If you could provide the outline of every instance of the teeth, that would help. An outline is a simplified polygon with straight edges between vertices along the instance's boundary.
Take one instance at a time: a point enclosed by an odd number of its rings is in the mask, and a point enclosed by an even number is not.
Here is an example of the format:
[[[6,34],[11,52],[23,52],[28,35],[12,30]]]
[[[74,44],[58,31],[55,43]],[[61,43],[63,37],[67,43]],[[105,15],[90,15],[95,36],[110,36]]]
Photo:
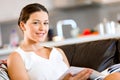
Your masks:
[[[42,36],[45,34],[43,33],[37,33],[37,35]]]
[[[44,34],[39,34],[41,36]]]

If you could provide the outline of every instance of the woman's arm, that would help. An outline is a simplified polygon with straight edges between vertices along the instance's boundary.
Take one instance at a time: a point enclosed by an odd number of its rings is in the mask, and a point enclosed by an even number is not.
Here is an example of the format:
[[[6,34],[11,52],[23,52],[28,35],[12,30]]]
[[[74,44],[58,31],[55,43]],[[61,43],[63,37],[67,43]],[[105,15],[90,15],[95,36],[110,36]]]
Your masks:
[[[120,80],[120,72],[116,72],[111,74],[110,74],[107,76],[106,76],[104,80]]]
[[[11,53],[7,60],[8,72],[10,79],[11,80],[29,80],[25,67],[25,66],[21,57],[18,53],[14,52],[12,53]]]

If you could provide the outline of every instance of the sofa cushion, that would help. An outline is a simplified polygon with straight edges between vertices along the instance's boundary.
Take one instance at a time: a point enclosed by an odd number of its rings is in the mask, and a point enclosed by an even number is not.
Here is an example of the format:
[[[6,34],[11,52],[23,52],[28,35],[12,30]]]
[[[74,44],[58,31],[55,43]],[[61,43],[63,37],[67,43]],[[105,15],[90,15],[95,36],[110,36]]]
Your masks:
[[[118,63],[120,63],[120,39],[118,39],[117,42],[116,47],[117,45],[117,51],[115,52],[119,53],[115,55],[119,57],[118,60],[119,60]]]
[[[82,43],[72,44],[61,46],[57,46],[62,49],[63,49],[63,50],[65,53],[67,57],[70,64],[70,66],[86,67],[88,67],[96,70],[101,71],[112,65],[116,64],[120,62],[120,54],[119,56],[120,52],[119,54],[120,50],[120,39],[119,41],[119,45],[118,43],[118,39],[103,39],[105,40],[101,40],[86,42]],[[119,46],[119,50],[118,48]]]
[[[114,64],[115,64],[114,59],[114,57],[116,53],[116,39],[109,39],[105,40],[101,40],[88,42],[76,44],[75,46],[75,50],[74,57],[73,57],[71,65],[75,66],[84,67],[88,67],[96,70],[101,71]]]
[[[7,72],[7,67],[6,62],[5,64],[3,60],[0,60],[0,80],[10,80]]]

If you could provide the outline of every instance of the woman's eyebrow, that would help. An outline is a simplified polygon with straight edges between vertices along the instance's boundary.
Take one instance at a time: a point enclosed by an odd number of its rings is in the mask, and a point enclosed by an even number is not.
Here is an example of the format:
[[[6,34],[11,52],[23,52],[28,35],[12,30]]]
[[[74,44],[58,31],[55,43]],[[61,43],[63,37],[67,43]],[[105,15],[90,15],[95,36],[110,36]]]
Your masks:
[[[35,19],[32,21],[39,21],[41,20]]]
[[[35,21],[40,21],[42,20],[36,19],[32,20]],[[48,20],[43,20],[48,22],[50,21]]]

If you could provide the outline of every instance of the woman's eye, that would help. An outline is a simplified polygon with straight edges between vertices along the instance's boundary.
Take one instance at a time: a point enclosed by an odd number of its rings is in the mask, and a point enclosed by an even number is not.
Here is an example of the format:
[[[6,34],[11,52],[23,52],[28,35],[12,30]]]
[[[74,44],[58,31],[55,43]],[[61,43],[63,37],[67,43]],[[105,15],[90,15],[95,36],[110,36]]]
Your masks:
[[[33,24],[39,24],[39,22],[33,22]]]
[[[50,23],[46,22],[43,24],[47,25]]]

